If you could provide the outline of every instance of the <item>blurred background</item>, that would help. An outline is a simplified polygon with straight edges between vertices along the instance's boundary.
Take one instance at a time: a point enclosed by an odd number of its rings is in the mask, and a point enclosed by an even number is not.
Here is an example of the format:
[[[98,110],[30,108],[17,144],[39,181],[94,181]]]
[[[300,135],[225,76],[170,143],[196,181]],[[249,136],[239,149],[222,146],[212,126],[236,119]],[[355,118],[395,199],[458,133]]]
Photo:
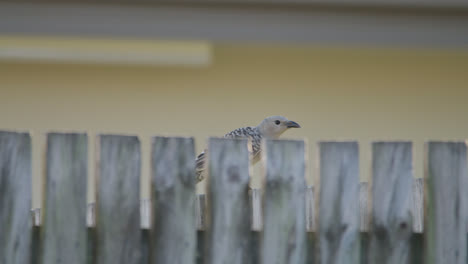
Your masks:
[[[348,0],[246,1],[174,2],[170,4],[159,1],[100,1],[83,3],[69,0],[57,2],[52,1],[16,2],[0,1],[0,130],[30,131],[33,139],[33,207],[40,207],[45,133],[52,131],[80,131],[89,134],[89,201],[94,201],[95,136],[101,133],[131,134],[140,136],[142,151],[142,197],[149,197],[150,137],[159,135],[195,137],[197,152],[202,151],[209,136],[221,136],[237,127],[257,125],[263,118],[272,115],[283,115],[301,124],[302,128],[286,131],[284,138],[307,139],[309,147],[308,184],[312,185],[316,172],[316,142],[322,140],[357,140],[360,144],[361,180],[367,181],[370,175],[370,143],[377,140],[408,140],[414,142],[414,176],[422,177],[424,142],[430,140],[467,139],[468,132],[468,2],[453,0],[440,1],[430,0]],[[252,187],[260,187],[259,166],[255,166]],[[204,192],[204,185],[199,183],[198,192]]]

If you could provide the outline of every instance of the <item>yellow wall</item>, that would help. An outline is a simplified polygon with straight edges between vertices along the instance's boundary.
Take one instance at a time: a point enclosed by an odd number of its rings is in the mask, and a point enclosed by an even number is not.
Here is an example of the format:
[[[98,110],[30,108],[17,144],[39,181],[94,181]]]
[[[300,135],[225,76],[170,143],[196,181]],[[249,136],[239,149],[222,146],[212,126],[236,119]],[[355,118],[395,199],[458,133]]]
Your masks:
[[[41,153],[44,147],[44,133],[48,131],[86,131],[93,135],[102,132],[137,134],[141,136],[143,151],[143,179],[145,183],[149,172],[149,138],[153,135],[174,135],[195,136],[198,150],[203,147],[205,138],[211,135],[221,135],[237,127],[256,124],[266,116],[280,114],[300,123],[304,128],[286,132],[285,136],[291,138],[307,138],[310,146],[310,160],[315,159],[316,140],[355,139],[361,142],[361,178],[366,180],[369,174],[370,144],[371,140],[392,139],[415,140],[415,174],[422,177],[423,141],[430,139],[468,139],[468,52],[419,50],[359,49],[240,45],[215,45],[212,66],[197,68],[76,65],[0,62],[0,129],[29,130],[33,136],[34,182],[34,207],[40,206]],[[142,184],[143,196],[148,197],[148,185]],[[91,135],[90,143],[95,141]]]

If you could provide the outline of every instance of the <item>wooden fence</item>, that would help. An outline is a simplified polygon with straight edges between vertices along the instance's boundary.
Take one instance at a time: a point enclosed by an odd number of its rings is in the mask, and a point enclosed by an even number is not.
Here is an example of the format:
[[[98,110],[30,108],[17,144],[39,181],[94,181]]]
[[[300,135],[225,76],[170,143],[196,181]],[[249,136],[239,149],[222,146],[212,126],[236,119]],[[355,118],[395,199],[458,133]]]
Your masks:
[[[468,189],[466,142],[430,142],[426,144],[425,181],[412,179],[412,142],[373,142],[372,179],[370,183],[359,183],[359,155],[357,142],[319,142],[319,171],[314,187],[307,187],[305,181],[305,145],[303,141],[271,140],[264,142],[265,179],[262,190],[249,190],[249,166],[247,141],[212,138],[209,142],[209,181],[206,195],[196,195],[194,172],[194,143],[192,138],[154,137],[152,147],[151,199],[140,201],[140,144],[136,136],[99,135],[97,170],[97,199],[95,204],[86,205],[87,167],[87,135],[48,133],[47,142],[43,208],[31,211],[31,139],[28,133],[0,132],[0,263],[127,263],[266,263],[270,264],[307,263],[467,263]]]

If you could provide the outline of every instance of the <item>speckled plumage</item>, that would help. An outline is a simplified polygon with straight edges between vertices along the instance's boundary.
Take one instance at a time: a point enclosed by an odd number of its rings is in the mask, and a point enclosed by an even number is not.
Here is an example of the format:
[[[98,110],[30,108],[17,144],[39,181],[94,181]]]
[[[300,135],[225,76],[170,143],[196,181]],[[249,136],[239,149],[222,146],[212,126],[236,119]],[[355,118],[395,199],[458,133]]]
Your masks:
[[[244,128],[239,128],[232,131],[224,135],[224,138],[248,138],[252,145],[252,157],[259,157],[261,148],[261,144],[262,136],[258,128],[256,127],[242,127]],[[201,182],[204,178],[203,173],[205,164],[206,156],[205,154],[206,150],[199,155],[198,156],[196,162],[196,172],[197,182]]]
[[[251,160],[253,164],[257,162],[260,158],[261,154],[261,142],[263,138],[277,138],[285,131],[289,128],[294,127],[301,127],[293,121],[290,121],[284,117],[280,116],[271,116],[263,120],[258,126],[254,127],[244,127],[236,129],[224,135],[224,138],[247,138],[251,144]],[[198,183],[204,179],[204,173],[206,157],[206,150],[197,156],[196,163],[196,179]]]

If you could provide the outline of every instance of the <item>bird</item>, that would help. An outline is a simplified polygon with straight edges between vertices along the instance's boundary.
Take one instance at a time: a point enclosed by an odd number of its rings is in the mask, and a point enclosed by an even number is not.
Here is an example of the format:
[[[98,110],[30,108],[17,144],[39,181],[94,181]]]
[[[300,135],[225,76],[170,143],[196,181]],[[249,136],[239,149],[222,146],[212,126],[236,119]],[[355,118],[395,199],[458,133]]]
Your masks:
[[[291,128],[299,128],[301,127],[297,122],[289,120],[283,116],[276,115],[267,117],[256,126],[254,127],[244,127],[238,128],[224,135],[224,138],[236,139],[243,138],[247,138],[251,143],[251,164],[253,165],[259,161],[261,156],[261,143],[262,139],[277,139],[287,130]],[[196,182],[199,183],[205,178],[205,173],[206,155],[207,151],[206,149],[198,155],[196,159]]]

